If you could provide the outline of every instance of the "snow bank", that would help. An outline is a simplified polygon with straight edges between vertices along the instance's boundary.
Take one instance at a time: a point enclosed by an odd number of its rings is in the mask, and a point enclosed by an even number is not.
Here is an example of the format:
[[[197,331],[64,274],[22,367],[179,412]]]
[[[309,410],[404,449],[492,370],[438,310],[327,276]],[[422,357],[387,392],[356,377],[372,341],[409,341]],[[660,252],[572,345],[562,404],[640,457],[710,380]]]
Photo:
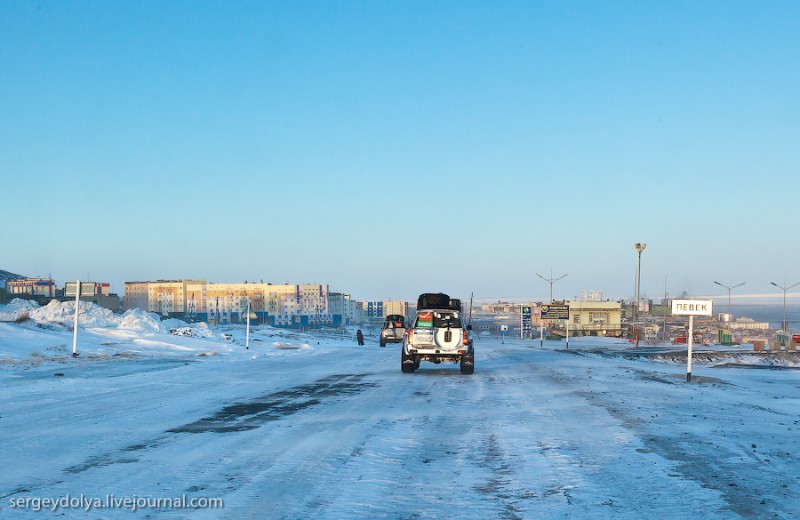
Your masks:
[[[8,305],[0,306],[0,321],[17,321],[26,315],[31,319],[38,322],[55,323],[67,326],[73,324],[75,309],[75,301],[60,302],[54,299],[47,305],[43,307],[34,301],[18,299],[14,299]],[[86,327],[112,327],[119,325],[119,316],[109,310],[89,302],[80,302],[79,325]]]
[[[38,308],[39,306],[36,302],[28,300],[18,299],[19,298],[12,300],[8,305],[0,305],[0,322],[14,322],[26,315],[29,315],[31,310]]]
[[[31,310],[30,315],[31,319],[41,322],[57,323],[65,325],[73,324],[75,312],[75,301],[61,302],[53,299],[48,305]],[[88,327],[108,327],[115,326],[118,322],[118,317],[111,311],[90,302],[81,302],[79,309],[79,315],[78,320],[79,326]]]
[[[121,329],[144,332],[159,332],[161,321],[157,314],[145,312],[139,309],[132,309],[125,312],[122,316],[118,325]]]
[[[182,320],[174,319],[161,320],[157,314],[135,309],[129,310],[121,315],[90,302],[80,302],[78,321],[80,327],[107,328],[114,328],[145,333],[169,333],[175,329],[187,328],[192,332],[185,334],[197,337],[209,338],[215,336],[205,323],[201,323],[191,326]],[[69,301],[61,302],[54,300],[44,307],[33,301],[20,299],[14,299],[8,305],[0,306],[0,321],[11,322],[24,319],[26,315],[29,319],[43,323],[54,323],[69,327],[73,324],[75,309],[75,301]]]

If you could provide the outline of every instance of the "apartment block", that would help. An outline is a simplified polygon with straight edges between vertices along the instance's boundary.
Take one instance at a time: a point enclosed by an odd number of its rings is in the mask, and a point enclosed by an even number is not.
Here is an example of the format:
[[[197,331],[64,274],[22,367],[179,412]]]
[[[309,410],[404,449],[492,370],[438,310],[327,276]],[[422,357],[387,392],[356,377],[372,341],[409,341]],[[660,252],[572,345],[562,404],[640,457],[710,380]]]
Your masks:
[[[149,282],[125,282],[124,289],[123,303],[122,305],[123,311],[134,309],[140,309],[146,311],[149,309],[148,300],[148,286]]]
[[[240,323],[245,321],[249,302],[252,322],[295,328],[304,327],[338,326],[345,322],[345,316],[349,316],[353,324],[356,313],[348,295],[330,293],[328,284],[309,284],[233,283],[208,283],[202,280],[159,280],[147,282],[125,282],[124,309],[137,308],[167,316],[206,321],[211,324]]]
[[[159,280],[143,282],[125,282],[125,296],[123,302],[123,310],[136,308],[166,316],[185,317],[187,309],[188,286],[195,286],[205,284],[205,281],[195,280]]]
[[[373,322],[382,322],[387,315],[396,314],[408,317],[408,303],[401,301],[369,301],[367,302],[361,302],[361,308],[363,313],[363,317],[362,321]]]

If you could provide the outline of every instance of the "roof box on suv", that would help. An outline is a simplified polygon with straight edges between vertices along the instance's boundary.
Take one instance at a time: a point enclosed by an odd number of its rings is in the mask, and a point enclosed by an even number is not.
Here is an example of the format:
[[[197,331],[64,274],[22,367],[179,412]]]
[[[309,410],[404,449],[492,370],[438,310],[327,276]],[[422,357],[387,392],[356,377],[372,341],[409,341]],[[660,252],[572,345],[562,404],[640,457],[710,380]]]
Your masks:
[[[449,295],[442,293],[424,293],[419,296],[417,306],[417,310],[432,309],[445,309],[450,308],[450,299]]]
[[[417,310],[434,309],[448,309],[461,311],[461,299],[451,299],[446,293],[422,293],[418,299]]]

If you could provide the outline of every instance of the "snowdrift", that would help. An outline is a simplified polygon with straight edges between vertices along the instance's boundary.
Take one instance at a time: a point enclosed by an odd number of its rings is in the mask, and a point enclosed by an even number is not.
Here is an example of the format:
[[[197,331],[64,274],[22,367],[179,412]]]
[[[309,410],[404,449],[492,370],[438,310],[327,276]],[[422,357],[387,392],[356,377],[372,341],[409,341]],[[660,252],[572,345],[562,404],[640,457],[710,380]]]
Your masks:
[[[157,314],[135,309],[129,310],[121,315],[90,302],[80,302],[78,321],[80,327],[109,328],[115,328],[139,332],[168,333],[176,329],[190,329],[192,334],[183,334],[201,337],[209,337],[213,335],[205,323],[192,326],[181,320],[175,319],[169,319],[162,321]],[[42,307],[33,301],[18,299],[14,299],[8,305],[0,306],[0,321],[10,322],[25,321],[26,318],[41,323],[57,324],[70,328],[73,324],[75,309],[75,301],[60,302],[53,299],[48,305]]]

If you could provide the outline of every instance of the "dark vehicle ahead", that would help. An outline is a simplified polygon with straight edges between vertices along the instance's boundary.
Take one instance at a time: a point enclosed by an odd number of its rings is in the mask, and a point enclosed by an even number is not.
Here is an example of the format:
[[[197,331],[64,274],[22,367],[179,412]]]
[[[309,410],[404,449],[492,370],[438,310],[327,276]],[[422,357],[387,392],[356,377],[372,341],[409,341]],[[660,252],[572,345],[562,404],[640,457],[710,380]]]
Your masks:
[[[379,342],[381,347],[385,347],[386,343],[402,343],[405,335],[405,317],[401,315],[387,315],[380,334]]]
[[[408,330],[401,354],[401,370],[405,373],[412,373],[420,366],[421,360],[436,363],[447,362],[460,363],[461,374],[472,374],[474,370],[474,352],[473,343],[469,336],[469,324],[465,327],[462,320],[461,302],[443,293],[424,293],[418,298],[418,309],[413,325]]]

